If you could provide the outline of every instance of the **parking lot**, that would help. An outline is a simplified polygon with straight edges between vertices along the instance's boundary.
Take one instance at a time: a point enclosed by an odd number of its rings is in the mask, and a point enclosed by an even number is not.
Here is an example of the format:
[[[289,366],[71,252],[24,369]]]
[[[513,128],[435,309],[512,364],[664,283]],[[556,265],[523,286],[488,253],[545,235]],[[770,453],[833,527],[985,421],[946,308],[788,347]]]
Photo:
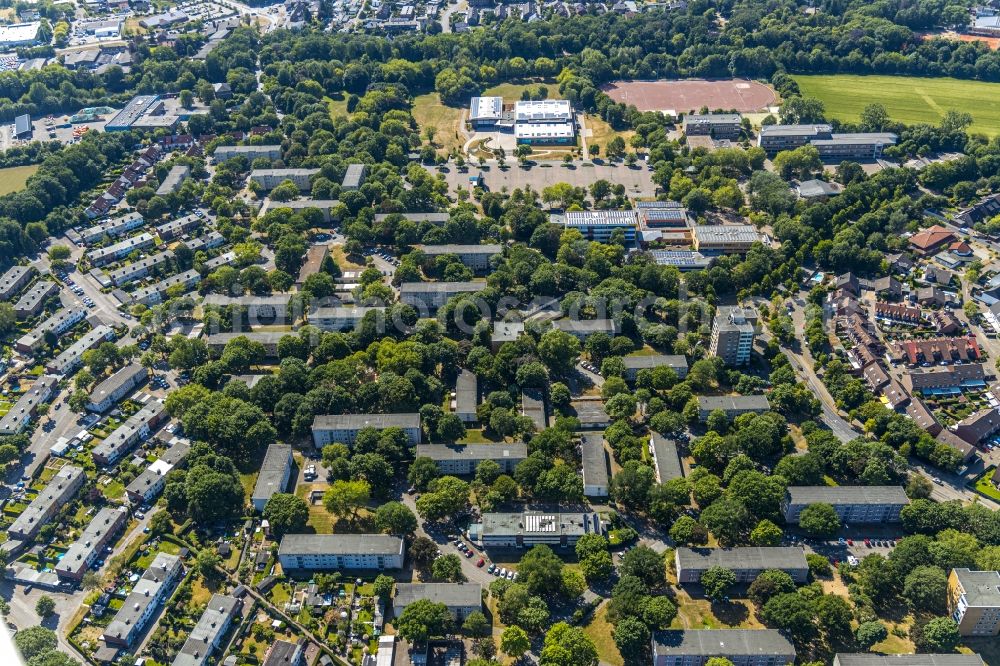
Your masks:
[[[602,179],[624,186],[627,194],[632,197],[645,198],[655,198],[656,186],[652,180],[653,172],[643,164],[631,168],[623,164],[576,163],[568,168],[560,162],[539,160],[532,166],[526,168],[513,164],[501,170],[494,161],[488,162],[486,168],[480,169],[477,164],[471,162],[467,171],[461,171],[452,165],[430,169],[432,174],[442,173],[451,190],[469,188],[469,176],[481,173],[486,189],[493,191],[529,187],[538,192],[551,185],[564,182],[576,187],[587,187],[594,182]]]

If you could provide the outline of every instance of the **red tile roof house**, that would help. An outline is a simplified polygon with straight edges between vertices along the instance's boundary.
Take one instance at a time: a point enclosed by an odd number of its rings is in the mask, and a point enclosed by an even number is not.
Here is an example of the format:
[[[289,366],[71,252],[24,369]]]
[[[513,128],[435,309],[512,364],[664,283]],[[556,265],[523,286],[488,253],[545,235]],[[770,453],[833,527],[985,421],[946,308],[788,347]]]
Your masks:
[[[917,256],[930,256],[942,249],[944,245],[954,242],[957,238],[953,232],[939,225],[935,225],[917,233],[909,239],[909,243]]]

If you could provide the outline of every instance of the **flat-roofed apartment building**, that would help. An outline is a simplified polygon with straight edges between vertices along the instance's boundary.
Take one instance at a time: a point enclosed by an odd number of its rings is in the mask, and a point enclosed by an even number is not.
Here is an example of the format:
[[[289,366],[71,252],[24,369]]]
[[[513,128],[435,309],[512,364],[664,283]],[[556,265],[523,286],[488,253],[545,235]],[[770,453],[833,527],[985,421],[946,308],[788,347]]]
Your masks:
[[[316,168],[282,168],[280,169],[253,169],[250,174],[249,180],[255,183],[265,190],[271,190],[286,181],[291,181],[301,192],[311,189],[311,179],[321,171]]]
[[[345,191],[357,190],[363,184],[367,174],[367,165],[362,163],[353,163],[348,165],[342,180],[341,189]]]
[[[120,426],[92,450],[92,457],[97,465],[112,466],[120,460],[140,442],[148,438],[152,431],[165,415],[164,403],[160,398],[150,397],[140,410],[131,416]]]
[[[144,217],[140,213],[133,211],[121,217],[112,219],[90,227],[80,232],[80,236],[84,243],[88,245],[96,243],[106,237],[113,239],[128,232],[142,227],[145,223]]]
[[[684,133],[689,136],[710,136],[716,139],[726,139],[731,140],[738,139],[742,130],[742,119],[740,114],[713,114],[689,114],[685,116],[683,123]]]
[[[759,414],[770,410],[770,403],[765,395],[751,395],[749,396],[698,396],[699,419],[704,422],[713,411],[720,410],[724,412],[727,418],[731,421],[742,414],[751,413]]]
[[[91,411],[101,413],[109,409],[132,390],[136,387],[142,385],[148,379],[148,370],[139,363],[132,363],[119,370],[96,386],[90,395],[89,401],[86,408]]]
[[[53,518],[65,504],[69,502],[86,481],[86,474],[82,468],[72,465],[65,465],[57,471],[45,487],[15,519],[8,529],[9,538],[24,541],[32,539],[38,534],[39,530]]]
[[[604,527],[597,513],[523,512],[525,513],[483,513],[480,536],[484,548],[523,548],[541,544],[564,548],[574,547],[579,538],[585,534],[604,534]]]
[[[58,383],[58,377],[42,376],[37,379],[34,384],[19,397],[16,402],[4,416],[0,417],[0,435],[5,436],[18,434],[24,429],[37,412],[39,405],[46,403],[53,396]]]
[[[31,266],[24,266],[16,265],[7,270],[0,279],[0,300],[9,300],[19,292],[33,277],[37,272],[35,268]]]
[[[84,575],[103,552],[104,548],[112,543],[114,539],[129,520],[129,512],[124,506],[107,506],[100,509],[81,534],[71,545],[55,567],[57,576],[61,579],[77,582],[81,581]]]
[[[786,522],[797,524],[802,510],[811,504],[822,503],[831,505],[837,513],[842,523],[849,524],[899,523],[901,509],[911,503],[902,486],[789,486],[782,507]]]
[[[185,165],[173,165],[170,169],[165,177],[156,190],[156,195],[163,197],[178,191],[183,183],[190,175],[191,170],[189,166]]]
[[[160,551],[142,575],[102,635],[102,639],[107,645],[125,648],[131,647],[137,637],[141,635],[161,604],[170,596],[183,574],[182,560],[177,556]]]
[[[977,654],[896,654],[846,653],[836,653],[831,666],[986,666],[981,656]]]
[[[679,379],[684,379],[688,373],[688,365],[686,357],[681,355],[646,354],[644,355],[630,355],[622,358],[625,366],[624,378],[629,381],[635,381],[640,370],[647,369],[651,370],[661,367],[671,368],[677,375]]]
[[[617,324],[614,319],[561,319],[557,320],[552,323],[553,328],[557,329],[570,334],[579,339],[583,344],[592,335],[596,333],[603,333],[613,338],[617,334],[618,328]]]
[[[278,552],[278,558],[284,571],[313,570],[365,569],[369,570],[402,569],[404,561],[404,542],[401,538],[382,534],[286,534],[281,541]]]
[[[756,227],[750,224],[733,224],[729,225],[697,225],[692,228],[693,240],[693,249],[705,254],[746,254],[755,242],[763,242],[763,237]]]
[[[47,280],[39,280],[26,292],[24,293],[14,306],[16,317],[21,320],[28,319],[37,315],[42,309],[49,298],[59,293],[59,286],[54,282]]]
[[[202,275],[195,269],[191,269],[164,279],[151,286],[133,292],[133,301],[147,306],[159,304],[169,297],[168,290],[175,287],[180,287],[181,291],[185,292],[189,291],[202,281]]]
[[[14,347],[23,354],[31,354],[35,352],[44,344],[46,335],[50,333],[58,338],[70,330],[87,316],[87,310],[79,307],[73,308],[62,308],[16,341]]]
[[[204,218],[194,214],[189,214],[160,225],[155,228],[157,234],[162,241],[169,241],[180,237],[187,233],[189,233],[203,224]]]
[[[282,202],[273,200],[269,198],[265,198],[264,202],[259,212],[260,217],[271,211],[277,209],[286,208],[294,212],[298,212],[310,209],[317,209],[322,215],[325,223],[329,223],[334,219],[333,212],[341,205],[339,200],[302,199]]]
[[[679,583],[698,583],[703,573],[711,567],[720,567],[731,570],[736,574],[737,582],[744,583],[753,582],[761,572],[770,569],[777,569],[789,574],[796,583],[805,583],[808,579],[809,571],[803,548],[793,546],[781,547],[763,547],[751,546],[732,548],[695,548],[680,547],[675,550],[675,563]]]
[[[241,146],[218,146],[213,154],[213,158],[216,163],[228,160],[237,157],[244,157],[251,162],[259,158],[265,158],[273,160],[281,158],[282,151],[280,145],[243,145]]]
[[[263,345],[266,357],[277,358],[277,347],[280,340],[287,335],[296,335],[292,332],[282,331],[244,331],[242,332],[227,332],[213,333],[206,338],[206,343],[210,351],[216,353],[221,353],[230,340],[239,337],[245,337],[253,342],[258,342]]]
[[[652,461],[658,483],[665,483],[674,479],[685,477],[676,442],[656,433],[651,433],[648,448]]]
[[[622,231],[624,243],[633,244],[636,238],[636,228],[638,224],[638,216],[635,210],[615,210],[568,211],[559,215],[553,215],[550,219],[551,223],[560,224],[566,229],[575,229],[581,233],[586,240],[595,241],[605,243],[609,242],[616,231]]]
[[[76,370],[82,362],[82,357],[85,352],[90,350],[105,342],[111,341],[115,339],[114,329],[102,324],[89,331],[79,338],[75,342],[47,364],[46,368],[51,374],[67,375]]]
[[[948,609],[952,618],[958,625],[959,633],[964,636],[996,636],[1000,631],[1000,571],[973,571],[966,568],[955,568],[949,573],[948,584]]]
[[[486,273],[490,267],[490,260],[501,253],[503,248],[500,244],[445,244],[443,245],[424,245],[416,246],[427,256],[433,258],[446,255],[455,255],[466,266],[477,273]]]
[[[88,254],[91,264],[97,267],[103,266],[122,259],[135,251],[142,251],[154,246],[155,238],[147,231],[108,246],[92,250]]]
[[[738,366],[747,365],[750,361],[756,330],[753,321],[753,317],[748,317],[748,312],[742,307],[734,306],[719,307],[714,318],[711,333],[709,349],[709,354],[723,359],[726,364],[732,366]]]
[[[713,657],[726,658],[736,666],[778,666],[794,664],[796,657],[794,646],[778,631],[770,629],[750,630],[737,629],[700,630],[665,630],[652,632],[652,666],[702,666]]]
[[[395,213],[376,213],[374,217],[376,223],[381,223],[391,216],[398,215],[404,219],[419,224],[425,223],[436,226],[442,225],[449,221],[450,217],[450,212],[397,212]]]
[[[479,583],[396,583],[392,602],[394,617],[399,618],[407,606],[416,601],[423,599],[427,599],[434,603],[440,603],[445,605],[455,621],[460,624],[470,613],[482,610],[482,587]]]
[[[498,463],[503,474],[511,474],[515,467],[527,457],[527,445],[522,442],[509,443],[461,445],[446,445],[442,444],[420,445],[416,446],[416,457],[426,457],[433,460],[443,475],[473,475],[481,463],[488,460]]]
[[[465,423],[475,423],[478,419],[477,409],[478,403],[478,376],[469,369],[462,369],[456,379],[455,397],[451,405],[452,411]]]
[[[371,312],[376,312],[384,320],[386,307],[367,307],[363,306],[351,307],[345,306],[343,307],[319,307],[310,312],[307,317],[308,323],[324,331],[340,331],[356,328],[361,322],[365,315]]]
[[[474,294],[486,288],[487,284],[484,282],[464,281],[454,282],[407,282],[400,285],[399,290],[400,301],[406,305],[429,310],[435,310],[443,306],[453,297],[464,294]]]
[[[314,444],[318,449],[332,443],[341,443],[349,446],[353,444],[359,431],[366,428],[381,430],[393,427],[399,428],[406,434],[409,444],[414,446],[420,443],[421,435],[420,415],[416,413],[395,413],[391,414],[365,414],[317,415],[314,419],[312,430]]]
[[[237,296],[228,296],[214,293],[206,296],[203,301],[203,305],[218,308],[236,308],[247,315],[251,322],[261,319],[268,320],[280,319],[285,320],[288,316],[289,305],[292,295],[287,293],[279,293],[266,296],[251,295]]]
[[[173,251],[167,250],[151,255],[116,269],[107,274],[114,286],[120,287],[148,276],[158,267],[168,263],[175,256]]]
[[[301,287],[309,276],[318,273],[322,268],[324,263],[329,256],[329,246],[324,244],[314,244],[307,249],[304,262],[300,268],[295,284],[297,287]]]
[[[220,594],[213,594],[206,608],[173,661],[171,666],[205,666],[213,652],[218,649],[222,640],[242,606],[241,600],[231,596]]]
[[[609,493],[609,477],[607,456],[604,446],[604,436],[602,431],[601,433],[588,433],[582,434],[580,447],[582,467],[582,478],[584,486],[584,495],[588,497],[607,497]]]
[[[282,493],[287,486],[293,463],[291,445],[273,443],[267,449],[251,498],[251,503],[257,512],[262,512],[268,501],[275,493]]]

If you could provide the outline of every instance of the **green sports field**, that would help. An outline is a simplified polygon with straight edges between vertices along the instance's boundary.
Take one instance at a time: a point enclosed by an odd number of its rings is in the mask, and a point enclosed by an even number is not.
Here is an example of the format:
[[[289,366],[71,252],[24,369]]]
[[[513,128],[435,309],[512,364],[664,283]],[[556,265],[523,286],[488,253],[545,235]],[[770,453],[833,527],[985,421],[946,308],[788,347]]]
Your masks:
[[[971,130],[991,136],[1000,135],[1000,106],[996,103],[1000,94],[1000,84],[943,78],[841,75],[817,75],[813,76],[793,76],[804,96],[818,98],[824,103],[828,117],[850,121],[858,120],[861,112],[867,104],[878,102],[884,105],[892,119],[909,124],[922,122],[936,124],[947,110],[970,111],[974,120]]]

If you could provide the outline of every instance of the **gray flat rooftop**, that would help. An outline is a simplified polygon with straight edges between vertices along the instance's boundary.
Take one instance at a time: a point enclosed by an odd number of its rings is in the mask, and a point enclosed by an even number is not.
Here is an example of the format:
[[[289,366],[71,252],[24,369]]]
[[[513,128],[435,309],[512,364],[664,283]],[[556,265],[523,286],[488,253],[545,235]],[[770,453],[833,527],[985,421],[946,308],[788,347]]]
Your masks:
[[[757,630],[722,629],[718,630],[669,630],[653,632],[652,639],[654,656],[731,656],[788,655],[794,659],[795,651],[793,645],[776,630]]]
[[[349,430],[368,427],[381,428],[397,427],[404,428],[420,428],[420,415],[416,413],[395,413],[393,414],[355,414],[333,415],[316,415],[313,425],[313,429]]]
[[[604,447],[604,438],[603,433],[590,433],[582,435],[581,448],[582,470],[585,485],[600,486],[607,486],[609,478],[606,453]]]
[[[651,445],[653,449],[655,460],[655,465],[662,484],[673,479],[683,477],[684,475],[676,443],[672,440],[665,438],[654,432],[651,436]]]
[[[979,654],[893,654],[885,655],[865,653],[837,653],[835,658],[839,666],[983,666],[984,662]]]
[[[808,569],[803,548],[791,546],[788,547],[748,547],[726,548],[699,548],[695,549],[682,547],[676,549],[676,558],[683,568],[706,569],[713,566],[718,566],[733,570],[748,569]]]
[[[771,408],[766,396],[760,395],[751,395],[749,396],[698,396],[699,409],[715,410],[713,409],[734,410],[761,410],[765,411]]]
[[[974,571],[964,568],[955,568],[954,572],[965,591],[966,601],[970,607],[980,607],[995,608],[1000,607],[1000,572],[994,571]]]
[[[523,459],[527,457],[527,444],[519,442],[511,443],[489,444],[474,444],[462,446],[456,446],[439,444],[421,445],[416,445],[416,457],[429,457],[434,461],[457,460],[498,460],[511,458],[518,459]]]
[[[394,605],[405,606],[421,599],[428,599],[435,603],[442,603],[450,607],[456,607],[479,606],[482,602],[482,585],[473,583],[397,583],[395,587]]]
[[[275,493],[284,491],[282,484],[288,469],[291,464],[291,446],[286,444],[272,443],[268,448],[264,457],[252,496],[252,500],[268,500]]]
[[[334,554],[351,555],[355,554],[390,555],[400,554],[403,544],[399,537],[380,534],[287,534],[282,539],[279,548],[279,555],[313,555]]]
[[[407,282],[400,285],[399,290],[401,294],[410,293],[447,293],[476,292],[486,288],[487,282],[461,281],[454,282]]]
[[[418,247],[424,254],[433,256],[447,254],[485,254],[492,255],[499,254],[502,250],[502,246],[498,244],[445,244],[441,245],[422,245]]]
[[[792,504],[827,503],[833,505],[858,504],[909,504],[909,500],[902,486],[789,486],[788,491],[788,496]]]
[[[623,357],[623,361],[625,365],[626,369],[650,369],[662,366],[673,368],[688,368],[687,358],[682,355],[647,354],[649,355],[631,355]]]

